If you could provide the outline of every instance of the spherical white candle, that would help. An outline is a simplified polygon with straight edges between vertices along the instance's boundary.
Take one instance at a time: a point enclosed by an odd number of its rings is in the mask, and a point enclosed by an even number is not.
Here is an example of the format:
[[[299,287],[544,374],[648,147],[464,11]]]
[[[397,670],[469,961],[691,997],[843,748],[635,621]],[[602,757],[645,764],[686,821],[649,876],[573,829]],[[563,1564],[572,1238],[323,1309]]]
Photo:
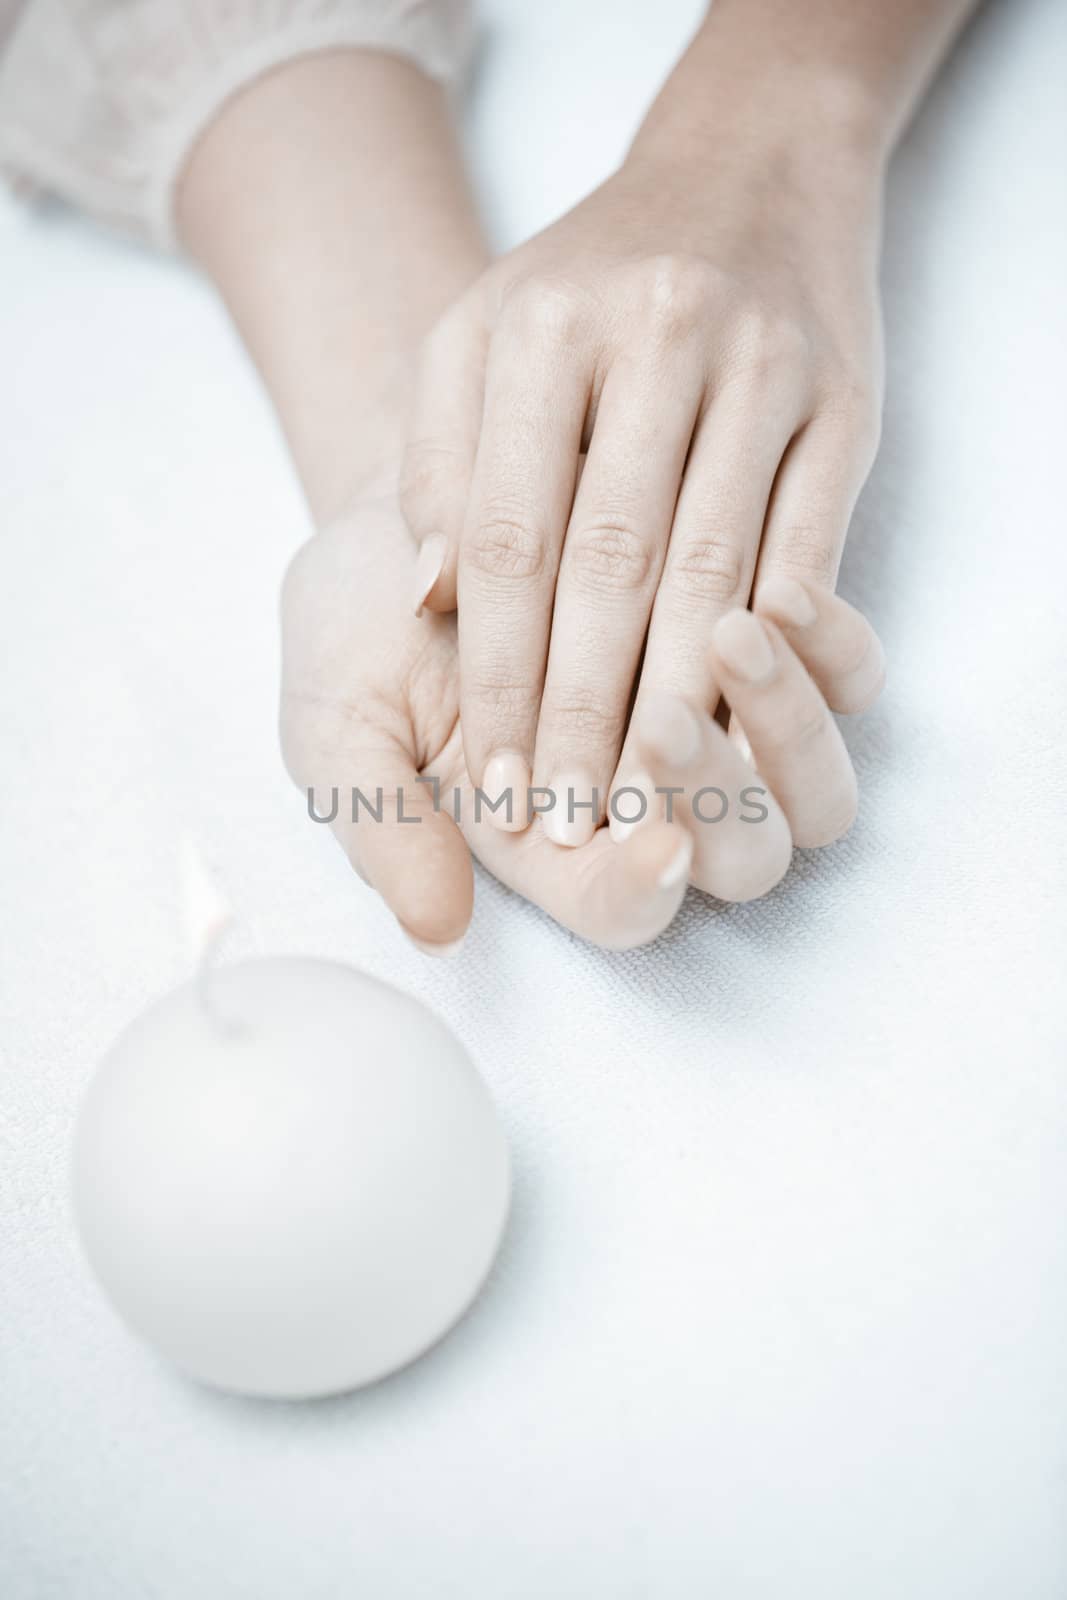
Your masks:
[[[103,1061],[84,1101],[75,1141],[75,1205],[83,1244],[96,1273],[124,1320],[186,1372],[211,1384],[244,1393],[295,1398],[340,1392],[375,1380],[411,1361],[439,1338],[467,1308],[490,1269],[506,1220],[510,1184],[507,1148],[486,1087],[452,1033],[416,1000],[344,966],[309,960],[275,959],[224,967],[166,997],[132,1023]]]

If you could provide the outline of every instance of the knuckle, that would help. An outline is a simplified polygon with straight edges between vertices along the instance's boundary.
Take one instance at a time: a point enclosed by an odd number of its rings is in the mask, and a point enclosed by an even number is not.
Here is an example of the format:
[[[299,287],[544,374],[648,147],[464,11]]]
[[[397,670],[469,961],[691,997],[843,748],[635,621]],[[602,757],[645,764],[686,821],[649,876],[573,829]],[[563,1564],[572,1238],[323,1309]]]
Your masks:
[[[535,579],[543,572],[546,559],[546,541],[527,516],[519,511],[489,507],[464,545],[463,560],[467,567],[492,580],[519,581]]]
[[[589,692],[547,692],[542,705],[542,720],[548,723],[559,738],[599,749],[614,746],[620,731],[620,714],[618,708]]]
[[[815,582],[824,587],[832,587],[836,578],[837,560],[834,546],[824,527],[804,524],[791,524],[775,533],[774,568],[783,574]]]
[[[579,587],[597,591],[622,592],[640,590],[647,584],[653,568],[653,551],[650,543],[629,524],[606,519],[576,531],[567,542],[567,574]]]
[[[496,722],[505,723],[511,726],[536,718],[539,701],[538,689],[530,678],[516,678],[504,672],[483,671],[472,675],[467,691],[473,707]]]
[[[871,376],[842,365],[835,367],[824,382],[821,407],[823,416],[839,426],[854,454],[868,467],[873,460],[881,440],[883,405],[881,389]]]
[[[761,305],[744,307],[738,314],[733,341],[733,352],[736,365],[742,368],[751,380],[770,381],[778,378],[783,371],[796,368],[806,360],[810,352],[809,341],[802,327],[792,318]]]
[[[745,559],[743,551],[732,541],[707,537],[684,541],[673,564],[672,581],[685,599],[729,601],[740,597],[745,575]]]
[[[681,254],[663,254],[651,258],[645,265],[645,297],[648,319],[655,333],[662,337],[674,338],[688,333],[705,319],[721,286],[721,275],[714,267],[698,258]]]
[[[583,312],[582,296],[571,286],[553,277],[533,276],[519,280],[505,291],[501,313],[524,339],[539,339],[555,344],[569,343],[576,334]]]

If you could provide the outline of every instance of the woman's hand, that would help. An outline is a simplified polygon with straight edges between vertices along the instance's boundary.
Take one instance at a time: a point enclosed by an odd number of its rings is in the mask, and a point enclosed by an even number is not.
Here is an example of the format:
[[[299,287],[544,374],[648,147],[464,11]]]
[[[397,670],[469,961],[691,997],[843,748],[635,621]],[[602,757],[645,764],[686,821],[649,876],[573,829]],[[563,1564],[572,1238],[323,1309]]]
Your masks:
[[[356,870],[380,892],[409,935],[425,950],[446,953],[466,930],[473,904],[472,850],[496,876],[581,936],[620,949],[650,941],[670,923],[690,882],[725,900],[750,900],[774,886],[788,869],[793,841],[812,843],[847,826],[856,799],[852,770],[825,698],[856,710],[876,694],[882,675],[880,648],[864,619],[837,598],[789,584],[768,585],[764,621],[740,611],[725,619],[714,637],[712,666],[749,729],[755,769],[715,721],[696,705],[669,694],[650,698],[632,736],[640,770],[635,794],[619,795],[619,816],[643,816],[618,842],[604,827],[578,849],[560,849],[539,817],[524,833],[500,831],[475,794],[464,762],[458,715],[458,649],[454,618],[412,617],[408,600],[416,555],[404,532],[394,493],[372,494],[304,546],[290,567],[283,593],[282,743],[289,771],[302,789],[314,788],[316,815],[328,815],[338,790],[333,830]],[[526,790],[515,789],[512,810],[526,815]],[[554,808],[566,813],[568,795],[556,793]],[[365,797],[353,821],[352,789]]]
[[[803,143],[749,118],[698,148],[653,126],[619,173],[561,221],[493,266],[440,322],[429,338],[401,477],[403,513],[421,546],[416,602],[438,613],[458,607],[462,720],[467,767],[489,791],[526,782],[596,793],[602,818],[612,786],[629,782],[637,755],[626,733],[636,684],[636,727],[648,697],[669,690],[710,711],[723,687],[707,649],[716,622],[778,574],[832,591],[852,509],[877,445],[881,375],[876,255],[882,165],[864,142],[806,130]],[[582,810],[573,828],[558,814],[545,820],[554,839],[573,845],[589,840],[595,813]]]
[[[656,821],[619,847],[603,829],[582,851],[561,851],[538,826],[519,836],[490,828],[465,771],[458,721],[458,659],[454,618],[413,618],[409,601],[415,553],[402,524],[394,492],[366,500],[303,546],[289,568],[283,591],[282,744],[288,770],[302,789],[314,788],[316,815],[329,816],[332,790],[338,790],[334,832],[357,872],[381,894],[410,937],[429,953],[448,953],[468,928],[473,902],[472,848],[496,876],[581,936],[606,947],[623,948],[651,940],[671,921],[685,892],[694,847],[681,824]],[[382,813],[379,823],[361,801],[358,821],[352,821],[352,789]],[[526,806],[526,792],[514,797],[515,807]]]

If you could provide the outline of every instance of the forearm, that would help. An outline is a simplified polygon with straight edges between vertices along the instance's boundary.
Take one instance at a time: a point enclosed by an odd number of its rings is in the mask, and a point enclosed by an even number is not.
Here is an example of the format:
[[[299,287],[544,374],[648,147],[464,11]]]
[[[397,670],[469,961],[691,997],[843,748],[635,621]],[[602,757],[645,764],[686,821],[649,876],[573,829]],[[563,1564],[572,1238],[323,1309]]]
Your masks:
[[[638,144],[667,139],[676,141],[680,149],[697,156],[720,138],[724,125],[734,129],[735,145],[750,136],[761,143],[776,135],[799,152],[812,143],[822,156],[828,149],[883,165],[921,94],[977,0],[715,0],[706,20],[656,102],[638,138]]]
[[[181,241],[214,280],[267,384],[318,523],[334,517],[387,453],[397,449],[405,395],[418,342],[439,314],[481,270],[487,259],[443,89],[401,59],[357,50],[301,58],[258,80],[229,102],[198,142],[183,176],[176,204]]]

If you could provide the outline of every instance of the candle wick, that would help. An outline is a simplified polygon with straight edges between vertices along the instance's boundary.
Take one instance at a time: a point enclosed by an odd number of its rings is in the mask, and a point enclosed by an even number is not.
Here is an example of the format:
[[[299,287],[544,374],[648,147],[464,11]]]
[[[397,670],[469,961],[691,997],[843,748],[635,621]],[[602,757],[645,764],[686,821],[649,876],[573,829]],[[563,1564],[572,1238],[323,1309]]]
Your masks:
[[[247,1030],[247,1022],[229,1014],[220,1006],[217,981],[220,950],[234,927],[234,919],[227,910],[217,916],[209,926],[205,934],[195,976],[198,999],[202,1009],[209,1020],[219,1031],[234,1036]]]

